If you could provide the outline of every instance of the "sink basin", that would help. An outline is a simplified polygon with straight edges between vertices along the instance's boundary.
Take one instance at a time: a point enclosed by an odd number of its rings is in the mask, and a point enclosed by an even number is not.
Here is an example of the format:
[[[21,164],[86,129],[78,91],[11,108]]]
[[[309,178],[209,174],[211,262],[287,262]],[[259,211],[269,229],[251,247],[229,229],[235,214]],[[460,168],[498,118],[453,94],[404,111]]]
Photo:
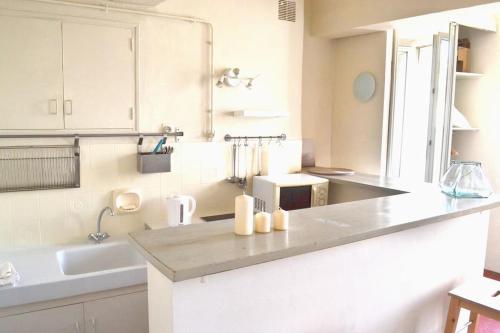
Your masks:
[[[62,250],[57,252],[57,258],[61,271],[66,275],[74,275],[90,273],[130,267],[144,266],[146,263],[144,258],[128,243],[112,243],[110,244],[94,244],[77,248]]]

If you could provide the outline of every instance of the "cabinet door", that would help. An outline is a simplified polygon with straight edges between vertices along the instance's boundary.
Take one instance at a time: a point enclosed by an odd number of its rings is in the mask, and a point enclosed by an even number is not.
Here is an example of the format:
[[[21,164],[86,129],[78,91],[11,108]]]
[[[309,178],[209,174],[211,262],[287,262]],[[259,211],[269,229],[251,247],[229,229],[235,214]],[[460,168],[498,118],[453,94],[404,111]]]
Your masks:
[[[143,292],[135,293],[102,299],[84,303],[84,315],[85,319],[86,333],[108,333],[112,332],[129,333],[148,333],[148,315],[147,292]]]
[[[64,125],[62,113],[62,99],[63,91],[61,22],[56,20],[7,16],[0,16],[0,129],[62,129]]]
[[[83,312],[83,304],[76,304],[67,306],[32,312],[24,314],[0,318],[0,332],[19,333],[84,333]]]
[[[134,35],[134,30],[130,28],[63,22],[64,99],[65,128],[70,129],[134,129],[135,87],[135,54],[133,45]]]

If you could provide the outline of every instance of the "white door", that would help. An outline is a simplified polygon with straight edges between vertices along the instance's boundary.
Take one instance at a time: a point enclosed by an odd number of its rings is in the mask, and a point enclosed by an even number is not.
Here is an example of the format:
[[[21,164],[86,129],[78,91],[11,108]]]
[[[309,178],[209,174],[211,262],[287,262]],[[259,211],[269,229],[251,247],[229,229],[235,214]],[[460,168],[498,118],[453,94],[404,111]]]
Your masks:
[[[11,333],[84,333],[83,312],[83,304],[76,304],[67,306],[60,307],[18,315],[0,318],[0,332]]]
[[[135,293],[102,299],[84,303],[84,315],[85,319],[86,333],[110,333],[114,332],[125,333],[148,333],[148,314],[147,291]]]
[[[62,113],[63,83],[61,22],[56,20],[7,16],[0,16],[0,129],[62,129],[64,125]]]
[[[65,128],[70,129],[135,129],[135,69],[134,28],[63,22],[63,45],[64,53],[63,57],[64,71],[64,108]]]

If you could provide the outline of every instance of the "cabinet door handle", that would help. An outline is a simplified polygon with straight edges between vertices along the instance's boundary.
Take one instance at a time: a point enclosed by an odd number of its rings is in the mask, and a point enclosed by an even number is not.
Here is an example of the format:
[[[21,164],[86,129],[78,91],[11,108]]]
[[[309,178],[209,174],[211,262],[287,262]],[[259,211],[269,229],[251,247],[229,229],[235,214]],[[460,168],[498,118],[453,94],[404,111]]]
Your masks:
[[[73,111],[72,113],[72,100],[65,100],[64,103],[64,111],[65,115],[72,115]]]
[[[52,115],[57,115],[58,111],[58,106],[57,99],[50,99],[49,102],[49,114]]]
[[[93,316],[90,320],[91,326],[92,328],[92,332],[95,333],[96,331],[96,320]]]
[[[75,323],[75,331],[76,333],[80,333],[80,325],[78,321],[76,322]]]

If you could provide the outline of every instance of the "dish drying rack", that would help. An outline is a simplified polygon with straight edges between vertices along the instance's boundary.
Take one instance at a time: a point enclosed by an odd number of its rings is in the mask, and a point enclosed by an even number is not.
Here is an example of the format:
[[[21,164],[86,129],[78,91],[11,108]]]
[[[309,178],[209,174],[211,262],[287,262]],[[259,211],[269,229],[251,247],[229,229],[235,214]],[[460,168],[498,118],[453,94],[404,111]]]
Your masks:
[[[48,145],[40,146],[8,146],[0,147],[0,192],[26,191],[50,189],[75,188],[80,187],[80,148],[77,141],[74,145],[62,145],[52,146]]]
[[[247,164],[245,167],[244,176],[239,175],[239,169],[238,163],[240,163],[241,146],[241,142],[243,142],[244,149],[243,151],[245,158],[247,155],[248,142],[252,140],[258,140],[257,150],[258,149],[257,155],[258,155],[258,174],[260,177],[261,170],[262,164],[261,166],[262,143],[265,140],[270,140],[267,142],[271,143],[273,139],[279,142],[285,141],[287,137],[285,133],[277,136],[233,136],[226,134],[223,139],[227,142],[233,141],[232,150],[232,173],[231,177],[227,178],[228,182],[236,184],[241,188],[246,189],[247,187],[247,181],[248,175]],[[246,164],[246,157],[245,162]]]
[[[74,138],[74,145],[37,145],[15,146],[0,146],[0,192],[11,192],[55,189],[80,188],[80,147],[79,142],[80,138],[127,137],[139,137],[138,146],[142,145],[143,137],[174,137],[176,141],[185,134],[177,129],[173,132],[167,126],[167,131],[160,133],[128,133],[64,134],[12,134],[0,135],[0,139],[16,139],[25,138],[29,139],[42,138]]]

